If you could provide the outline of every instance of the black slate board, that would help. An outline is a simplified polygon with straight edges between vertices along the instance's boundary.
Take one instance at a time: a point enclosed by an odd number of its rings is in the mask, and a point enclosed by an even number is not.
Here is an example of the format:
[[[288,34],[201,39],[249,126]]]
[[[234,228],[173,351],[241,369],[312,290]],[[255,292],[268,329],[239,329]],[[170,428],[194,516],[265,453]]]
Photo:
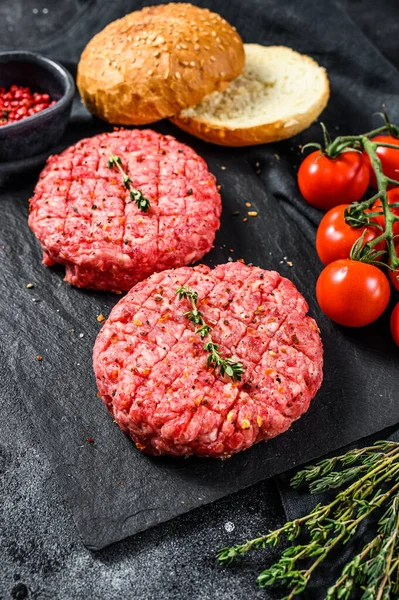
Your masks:
[[[316,124],[299,137],[280,144],[249,149],[225,149],[211,146],[189,137],[166,122],[153,128],[174,135],[191,145],[205,158],[222,187],[224,213],[214,249],[204,262],[213,266],[233,256],[266,268],[276,269],[291,278],[309,301],[311,314],[319,321],[325,347],[325,377],[323,386],[307,414],[284,435],[225,461],[190,459],[150,458],[138,453],[109,416],[97,397],[91,365],[91,349],[100,326],[95,317],[101,313],[107,315],[119,297],[74,289],[62,283],[62,268],[46,269],[40,265],[41,253],[27,225],[27,203],[36,179],[30,175],[11,177],[0,194],[0,287],[1,361],[15,378],[15,403],[24,400],[57,472],[85,544],[94,550],[337,448],[399,421],[397,350],[389,337],[387,316],[363,330],[353,331],[337,327],[322,316],[314,300],[314,285],[321,267],[314,249],[314,232],[321,214],[305,205],[296,188],[295,170],[300,161],[298,146],[320,136]],[[369,130],[376,122],[372,115],[385,102],[393,119],[399,120],[399,108],[395,103],[399,86],[399,77],[389,62],[385,61],[333,3],[258,0],[225,2],[218,0],[196,3],[217,10],[237,26],[245,41],[289,45],[314,57],[328,69],[332,85],[332,99],[322,118],[334,133]],[[82,23],[76,20],[65,45],[54,42],[42,50],[59,59],[74,60],[87,39],[110,20],[143,4],[116,2],[94,13],[96,6],[92,3],[82,37]],[[77,111],[64,143],[107,129],[105,125]],[[247,200],[260,215],[242,223]],[[28,282],[35,283],[32,289],[25,288]]]

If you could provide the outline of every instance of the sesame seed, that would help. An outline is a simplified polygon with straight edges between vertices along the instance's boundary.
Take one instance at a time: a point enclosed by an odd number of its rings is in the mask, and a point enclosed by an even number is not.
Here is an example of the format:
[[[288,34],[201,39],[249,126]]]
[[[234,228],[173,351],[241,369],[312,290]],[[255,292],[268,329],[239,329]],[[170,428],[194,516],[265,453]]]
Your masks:
[[[253,205],[251,203],[247,202],[245,203],[246,207],[250,207]]]
[[[256,217],[258,216],[258,212],[254,211],[250,211],[246,214],[248,214],[248,216],[252,217]]]
[[[34,284],[32,283],[28,283],[26,286],[27,289],[32,289],[34,286]]]

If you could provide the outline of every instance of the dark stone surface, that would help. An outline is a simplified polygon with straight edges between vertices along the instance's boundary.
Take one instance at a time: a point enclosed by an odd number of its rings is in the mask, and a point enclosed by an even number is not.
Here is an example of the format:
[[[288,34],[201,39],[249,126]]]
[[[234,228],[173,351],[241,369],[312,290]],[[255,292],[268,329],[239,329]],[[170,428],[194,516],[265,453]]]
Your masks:
[[[11,393],[0,408],[0,420],[8,424],[0,440],[0,557],[0,599],[36,598],[41,600],[60,599],[64,600],[130,598],[134,600],[150,600],[166,598],[170,600],[211,600],[278,597],[268,595],[256,588],[255,577],[269,559],[266,552],[254,554],[236,566],[223,569],[216,564],[215,553],[220,547],[256,535],[260,528],[276,527],[283,519],[276,486],[265,483],[195,511],[96,553],[92,553],[83,546],[61,495],[56,478],[35,434],[23,405],[10,402]],[[8,390],[13,386],[12,378],[7,379]]]
[[[6,373],[0,409],[1,434],[0,441],[0,598],[25,598],[61,599],[100,598],[106,600],[115,598],[184,600],[188,599],[211,600],[281,597],[277,594],[271,595],[256,589],[255,576],[272,558],[265,553],[256,553],[229,570],[221,569],[215,564],[214,555],[219,546],[231,544],[255,535],[261,530],[277,526],[285,517],[273,482],[265,482],[182,516],[100,552],[92,553],[83,546],[65,504],[49,462],[43,451],[21,398],[15,399],[15,383],[10,372]],[[86,11],[93,2],[63,1],[63,14],[57,9],[62,3],[43,0],[17,0],[11,3],[0,3],[0,49],[34,47],[40,39],[43,52],[59,34],[59,28],[69,22],[66,30],[77,25],[77,10]],[[381,42],[381,49],[392,62],[396,59],[388,41],[393,19],[389,20],[377,36],[372,20],[382,21],[384,8],[392,15],[393,3],[386,0],[378,3],[379,16],[374,2],[364,0],[344,3],[353,17],[365,31],[373,31],[373,43]],[[19,342],[11,337],[7,341],[11,349]],[[235,529],[231,532],[226,530],[226,523],[234,523]],[[4,357],[0,355],[0,364],[4,364]]]

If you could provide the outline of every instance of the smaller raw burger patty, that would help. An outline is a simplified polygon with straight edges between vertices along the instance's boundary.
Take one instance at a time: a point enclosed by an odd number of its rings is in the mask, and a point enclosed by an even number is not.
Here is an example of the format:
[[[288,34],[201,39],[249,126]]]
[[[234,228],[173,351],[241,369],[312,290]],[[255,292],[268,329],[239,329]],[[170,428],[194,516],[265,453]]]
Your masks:
[[[94,367],[99,393],[110,412],[123,431],[130,435],[139,449],[150,454],[195,455],[225,457],[248,448],[261,440],[268,440],[287,430],[293,422],[307,410],[322,381],[322,345],[316,322],[306,315],[308,308],[306,301],[291,282],[273,271],[266,271],[237,262],[219,265],[213,270],[205,266],[186,267],[155,274],[137,285],[115,306],[97,338],[94,349]],[[245,372],[241,382],[235,382],[206,367],[204,343],[185,314],[192,307],[187,299],[178,300],[176,288],[187,285],[198,293],[198,307],[207,323],[212,326],[211,336],[223,356],[242,362]]]
[[[128,289],[154,272],[191,263],[199,259],[211,249],[219,222],[221,203],[214,176],[209,172],[206,163],[190,148],[170,136],[164,136],[150,130],[122,130],[82,140],[59,155],[50,157],[41,175],[30,203],[29,224],[39,240],[44,252],[43,262],[48,266],[56,262],[66,265],[66,281],[76,286],[115,291]],[[151,203],[149,211],[144,214],[130,198],[128,190],[124,187],[121,174],[116,167],[108,168],[107,163],[111,154],[120,157],[123,170],[130,177],[132,186],[140,191]]]

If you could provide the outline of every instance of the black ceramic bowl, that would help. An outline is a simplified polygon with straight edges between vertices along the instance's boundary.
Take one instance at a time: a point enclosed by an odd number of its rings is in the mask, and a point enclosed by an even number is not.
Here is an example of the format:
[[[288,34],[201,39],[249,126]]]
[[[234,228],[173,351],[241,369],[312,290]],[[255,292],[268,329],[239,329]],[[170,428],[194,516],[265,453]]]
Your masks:
[[[62,136],[67,126],[75,90],[74,82],[68,71],[58,63],[43,56],[27,51],[11,51],[9,52],[0,52],[0,87],[9,87],[13,84],[29,86],[35,92],[48,93],[52,100],[56,100],[56,104],[36,114],[11,124],[0,126],[0,162],[18,160],[33,156],[44,151],[57,143]]]

